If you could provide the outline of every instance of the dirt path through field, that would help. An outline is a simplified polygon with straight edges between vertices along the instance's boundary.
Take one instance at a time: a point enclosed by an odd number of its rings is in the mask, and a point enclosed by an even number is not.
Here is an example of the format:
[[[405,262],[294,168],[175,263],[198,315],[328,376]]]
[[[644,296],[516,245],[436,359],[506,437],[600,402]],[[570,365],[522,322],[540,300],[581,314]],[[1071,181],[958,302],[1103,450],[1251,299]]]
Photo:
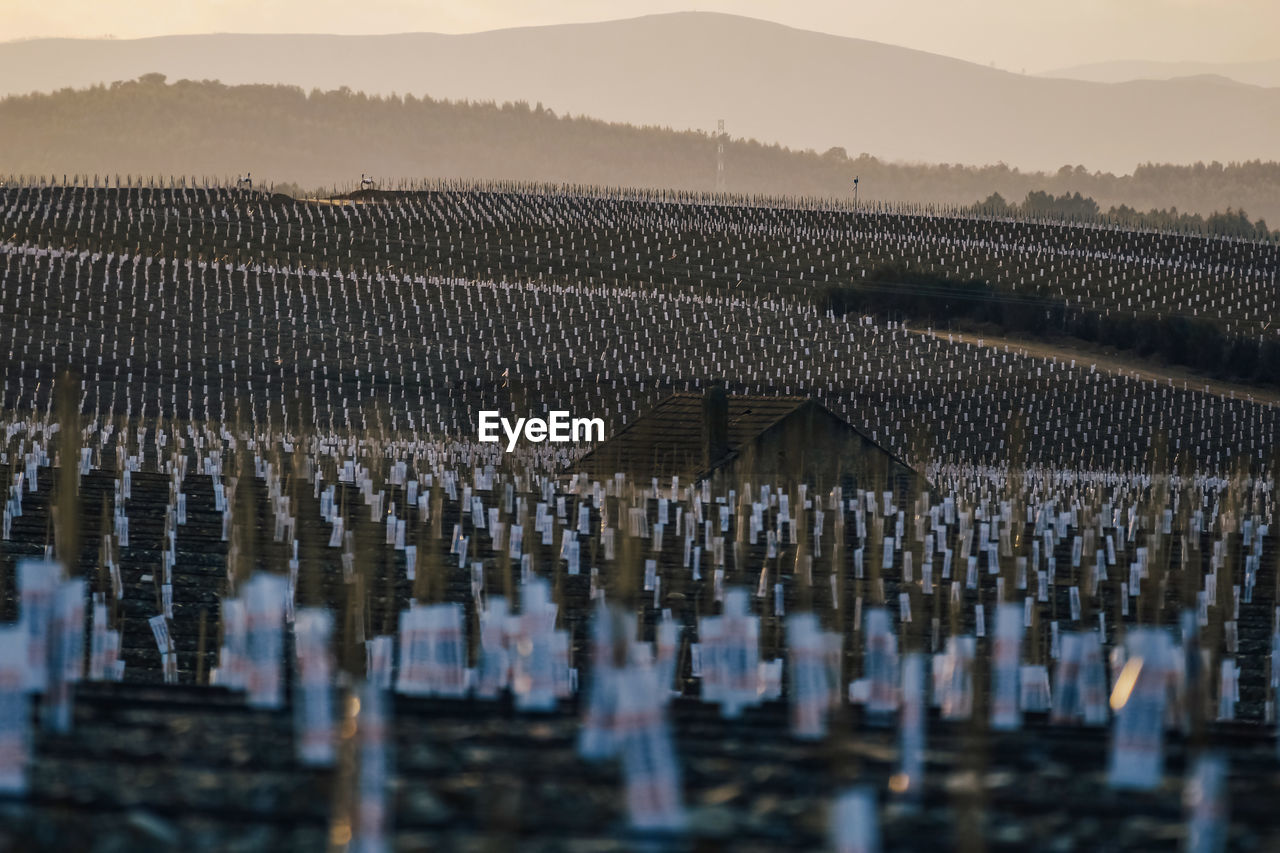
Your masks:
[[[1158,381],[1193,390],[1198,389],[1224,398],[1247,399],[1263,404],[1280,405],[1280,392],[1253,386],[1210,379],[1174,366],[1160,366],[1136,363],[1116,356],[1067,345],[996,336],[907,327],[910,332],[997,349],[1007,349],[1012,352],[1043,358],[1055,358],[1061,361],[1075,360],[1077,366],[1091,365],[1100,371],[1132,378]]]

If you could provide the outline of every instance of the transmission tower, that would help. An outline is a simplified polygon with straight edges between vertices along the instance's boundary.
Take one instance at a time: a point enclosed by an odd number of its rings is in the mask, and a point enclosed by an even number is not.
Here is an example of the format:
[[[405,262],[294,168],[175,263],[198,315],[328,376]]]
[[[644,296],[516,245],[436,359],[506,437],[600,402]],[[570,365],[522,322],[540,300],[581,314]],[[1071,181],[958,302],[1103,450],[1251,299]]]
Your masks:
[[[723,118],[717,120],[717,155],[715,188],[717,193],[724,193],[726,188],[724,158],[725,140],[726,136]]]

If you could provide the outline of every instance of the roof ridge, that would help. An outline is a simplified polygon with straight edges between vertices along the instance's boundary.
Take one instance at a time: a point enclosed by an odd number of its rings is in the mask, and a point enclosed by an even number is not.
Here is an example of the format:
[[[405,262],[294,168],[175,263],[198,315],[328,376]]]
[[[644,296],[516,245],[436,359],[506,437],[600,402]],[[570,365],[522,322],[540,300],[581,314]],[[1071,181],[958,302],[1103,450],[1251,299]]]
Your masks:
[[[810,401],[812,398],[802,395],[780,395],[758,394],[727,394],[728,400],[741,399],[780,400]],[[675,397],[701,399],[706,395],[702,392],[676,391],[669,394],[657,403],[655,407],[662,402]]]
[[[682,469],[696,482],[733,459],[740,458],[743,447],[798,413],[809,409],[838,423],[899,466],[918,475],[906,461],[872,436],[813,397],[797,395],[728,395],[731,430],[743,429],[739,441],[735,442],[726,456],[708,468],[698,463],[695,442],[696,424],[700,419],[689,405],[704,399],[705,394],[688,391],[672,391],[639,414],[610,437],[570,464],[578,468],[587,468],[616,459],[617,465],[639,464],[643,467],[653,463],[634,456],[635,451],[647,449],[647,455],[652,456],[664,433],[670,446],[663,466]],[[668,454],[677,452],[685,458],[678,459]]]

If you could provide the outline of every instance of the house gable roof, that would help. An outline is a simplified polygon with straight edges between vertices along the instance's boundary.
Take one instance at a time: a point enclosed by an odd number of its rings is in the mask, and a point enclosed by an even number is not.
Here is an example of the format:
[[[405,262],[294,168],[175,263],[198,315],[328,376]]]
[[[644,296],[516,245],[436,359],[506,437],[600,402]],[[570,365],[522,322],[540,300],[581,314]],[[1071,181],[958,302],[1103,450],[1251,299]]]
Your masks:
[[[703,394],[680,392],[667,397],[575,463],[573,468],[597,478],[607,478],[618,472],[625,472],[631,476],[655,476],[661,479],[678,476],[682,482],[691,483],[711,473],[704,464],[703,441]],[[805,397],[729,395],[728,402],[729,455],[712,466],[713,470],[735,459],[741,450],[787,418],[807,407],[813,407],[871,443],[870,438],[820,405]]]

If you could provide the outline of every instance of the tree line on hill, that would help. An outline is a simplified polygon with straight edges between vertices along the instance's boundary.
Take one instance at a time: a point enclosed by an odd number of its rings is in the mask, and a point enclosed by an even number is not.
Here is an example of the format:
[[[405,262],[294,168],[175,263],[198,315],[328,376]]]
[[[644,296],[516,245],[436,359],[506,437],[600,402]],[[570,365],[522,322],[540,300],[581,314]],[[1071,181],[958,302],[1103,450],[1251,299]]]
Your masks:
[[[388,189],[396,178],[453,178],[603,185],[710,192],[715,189],[717,136],[703,132],[616,124],[579,116],[559,116],[539,104],[454,102],[409,96],[373,97],[345,88],[325,92],[278,85],[229,86],[213,81],[167,81],[162,74],[148,74],[133,81],[0,99],[0,169],[9,174],[45,175],[122,173],[231,180],[247,172],[290,193],[309,194],[357,189],[361,173],[371,174]],[[1066,166],[1054,173],[1025,172],[1002,165],[890,163],[866,153],[852,158],[844,148],[803,152],[744,138],[725,140],[726,190],[746,195],[851,199],[854,177],[860,178],[860,198],[958,211],[1001,205],[1006,213],[1108,221],[1272,238],[1262,221],[1249,222],[1242,210],[1280,222],[1280,162],[1138,166],[1130,176],[1088,171],[1083,166]],[[1017,206],[1002,200],[1024,198]]]
[[[970,208],[973,213],[998,216],[1021,216],[1038,218],[1115,223],[1126,227],[1181,231],[1227,237],[1261,240],[1280,238],[1280,230],[1272,232],[1264,219],[1251,220],[1245,210],[1230,208],[1204,216],[1198,214],[1181,212],[1176,208],[1141,211],[1124,204],[1113,206],[1104,212],[1096,201],[1077,192],[1056,196],[1041,190],[1029,192],[1021,204],[1008,202],[997,192]]]

